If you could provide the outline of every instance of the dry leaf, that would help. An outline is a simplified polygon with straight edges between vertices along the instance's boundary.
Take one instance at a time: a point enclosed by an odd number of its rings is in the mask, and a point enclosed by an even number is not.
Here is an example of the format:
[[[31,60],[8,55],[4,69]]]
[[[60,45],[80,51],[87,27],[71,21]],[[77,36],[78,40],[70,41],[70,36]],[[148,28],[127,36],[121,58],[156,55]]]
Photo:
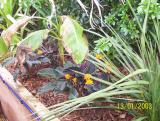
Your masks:
[[[18,64],[20,64],[20,70],[21,72],[25,72],[24,66],[23,65],[25,61],[26,56],[27,54],[31,54],[32,53],[32,49],[26,46],[19,46],[17,47],[16,56],[16,61],[14,65],[14,68],[17,67]]]
[[[42,44],[43,40],[44,39],[45,39],[48,34],[49,31],[45,29],[46,30],[39,30],[31,33],[27,35],[27,37],[20,42],[18,44],[16,52],[16,59],[17,59],[14,66],[15,68],[19,63],[20,65],[20,70],[21,72],[25,72],[25,70],[24,65],[23,65],[26,59],[26,56],[32,56],[33,53],[32,52],[36,49]]]
[[[8,29],[3,31],[1,35],[5,42],[7,46],[9,46],[12,40],[13,35],[16,34],[17,31],[26,24],[28,24],[26,23],[34,17],[25,17],[25,18],[17,20],[16,22],[11,25]]]

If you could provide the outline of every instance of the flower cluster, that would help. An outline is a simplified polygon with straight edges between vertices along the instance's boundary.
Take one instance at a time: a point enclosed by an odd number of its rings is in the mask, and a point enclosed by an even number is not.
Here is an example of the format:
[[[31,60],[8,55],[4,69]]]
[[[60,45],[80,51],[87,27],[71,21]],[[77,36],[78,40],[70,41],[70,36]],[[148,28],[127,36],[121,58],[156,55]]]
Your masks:
[[[71,81],[75,84],[77,83],[78,79],[77,78],[72,76],[69,74],[65,74],[65,76],[64,76],[66,80],[70,80]]]
[[[85,74],[84,76],[85,84],[88,85],[93,85],[94,83],[92,79],[91,80],[91,75],[89,74]]]
[[[88,85],[93,85],[94,83],[92,79],[91,78],[91,74],[85,74],[84,76],[85,84]],[[65,74],[65,76],[64,76],[66,80],[71,80],[75,85],[78,81],[78,79],[77,78],[72,76],[69,74]]]

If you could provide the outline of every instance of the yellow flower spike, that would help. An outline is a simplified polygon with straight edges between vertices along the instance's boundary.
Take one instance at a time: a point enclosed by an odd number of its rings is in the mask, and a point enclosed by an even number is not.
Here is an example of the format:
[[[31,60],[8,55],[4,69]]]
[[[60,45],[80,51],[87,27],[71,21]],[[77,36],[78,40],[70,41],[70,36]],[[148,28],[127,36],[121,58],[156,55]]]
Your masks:
[[[85,74],[84,76],[84,80],[88,80],[91,79],[91,74]]]
[[[92,79],[87,79],[89,80],[86,80],[85,84],[88,85],[93,85],[94,83]]]
[[[76,77],[71,80],[75,83],[77,83],[77,78]]]
[[[103,55],[101,54],[96,54],[96,58],[100,60],[103,59]]]
[[[42,50],[38,50],[37,53],[38,55],[42,55],[43,53],[43,51]]]
[[[70,80],[72,76],[70,74],[66,74],[65,77],[65,79],[69,80],[69,78]]]

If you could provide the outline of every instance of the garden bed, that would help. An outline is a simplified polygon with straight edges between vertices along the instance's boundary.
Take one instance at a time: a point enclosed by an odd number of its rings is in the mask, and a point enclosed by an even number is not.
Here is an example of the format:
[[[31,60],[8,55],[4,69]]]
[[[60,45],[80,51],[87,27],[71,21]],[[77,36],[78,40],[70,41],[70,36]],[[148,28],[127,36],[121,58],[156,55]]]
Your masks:
[[[45,93],[38,93],[38,89],[51,81],[49,79],[45,77],[40,77],[39,75],[33,74],[34,75],[30,75],[30,77],[26,76],[19,76],[18,78],[18,82],[19,82],[33,95],[46,107],[47,107],[63,102],[68,100],[68,92],[61,92],[49,91]],[[79,110],[75,111],[64,117],[59,117],[60,121],[131,121],[132,118],[133,120],[133,116],[129,114],[125,111],[116,110],[112,109],[87,109],[83,110]],[[12,68],[12,66],[8,66],[8,69],[12,74],[15,69]],[[104,105],[107,106],[113,105],[108,103]],[[85,106],[84,106],[86,108],[90,108]],[[100,105],[102,106],[101,103]]]

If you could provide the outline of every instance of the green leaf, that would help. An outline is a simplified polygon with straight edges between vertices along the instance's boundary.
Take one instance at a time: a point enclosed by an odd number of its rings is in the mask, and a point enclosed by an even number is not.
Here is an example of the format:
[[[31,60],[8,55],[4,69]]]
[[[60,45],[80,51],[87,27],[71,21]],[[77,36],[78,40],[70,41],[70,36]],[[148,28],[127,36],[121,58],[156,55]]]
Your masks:
[[[8,49],[3,39],[0,37],[0,57],[4,55],[4,54],[8,52]]]
[[[51,82],[50,82],[43,86],[38,89],[38,93],[44,93],[52,90],[53,92],[53,90],[57,92],[61,92],[65,90],[67,86],[67,81],[65,80],[57,80],[59,81]]]
[[[94,49],[96,53],[103,53],[107,52],[111,49],[112,45],[112,43],[110,43],[110,41],[103,37],[104,38],[101,38],[97,40],[94,42],[96,45]]]
[[[88,44],[87,40],[83,34],[83,28],[78,22],[74,20],[69,17],[66,17],[60,29],[60,33],[62,37],[62,42],[66,51],[71,55],[74,61],[78,64],[79,64],[84,60],[86,55],[88,52]]]
[[[57,79],[58,79],[64,75],[64,74],[59,72],[55,69],[51,68],[45,68],[39,71],[38,72],[39,75],[52,78]]]
[[[64,91],[66,89],[67,85],[67,81],[65,80],[58,80],[56,84],[57,84],[57,88],[58,90],[56,91]]]
[[[39,47],[42,43],[45,38],[47,38],[49,30],[47,29],[43,30],[39,30],[31,33],[21,42],[23,42],[34,50],[38,48],[39,48]]]
[[[69,96],[68,98],[71,99],[69,100],[77,98],[79,95],[76,89],[74,88],[70,88],[70,89],[69,93],[70,91]]]
[[[67,69],[72,67],[76,67],[77,66],[70,61],[66,61],[64,65],[63,64],[64,69]]]

